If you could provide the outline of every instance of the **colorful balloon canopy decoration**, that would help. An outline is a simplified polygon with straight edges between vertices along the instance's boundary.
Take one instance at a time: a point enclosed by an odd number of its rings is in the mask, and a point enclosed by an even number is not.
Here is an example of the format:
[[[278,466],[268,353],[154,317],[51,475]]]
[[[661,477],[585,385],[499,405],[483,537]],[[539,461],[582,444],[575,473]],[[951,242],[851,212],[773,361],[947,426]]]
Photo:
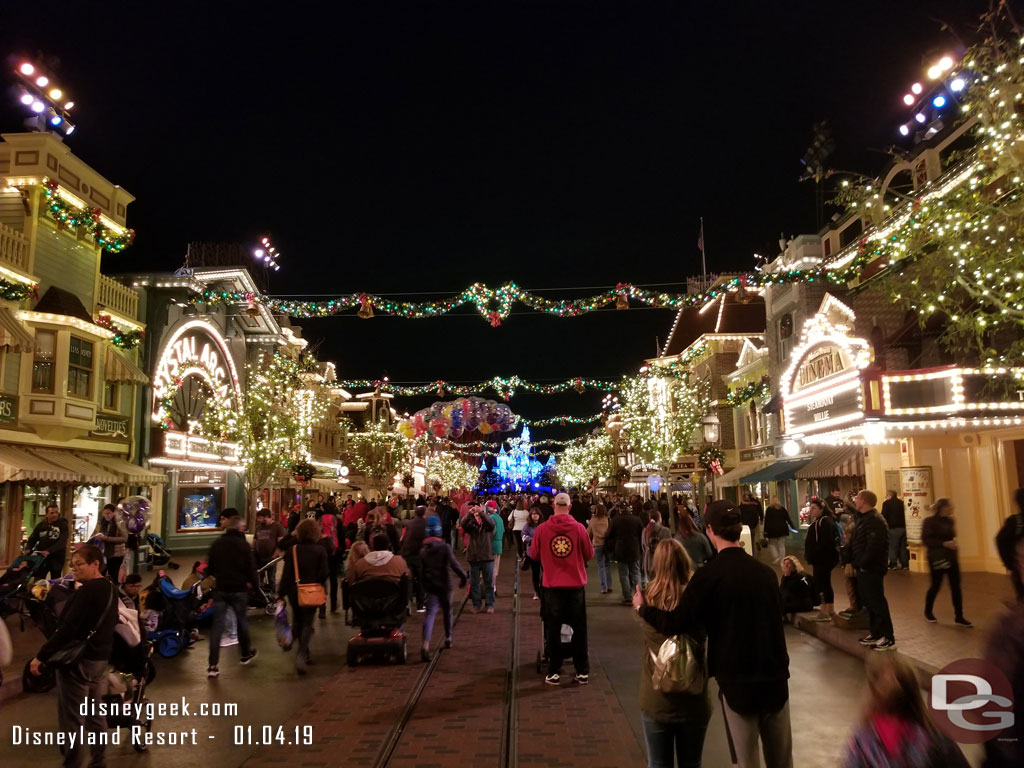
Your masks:
[[[398,429],[406,437],[411,439],[426,434],[441,438],[457,438],[466,432],[477,431],[484,435],[494,432],[505,432],[514,428],[518,418],[507,405],[476,397],[467,397],[448,402],[442,401],[435,402],[429,407],[416,412],[409,419],[399,422]]]

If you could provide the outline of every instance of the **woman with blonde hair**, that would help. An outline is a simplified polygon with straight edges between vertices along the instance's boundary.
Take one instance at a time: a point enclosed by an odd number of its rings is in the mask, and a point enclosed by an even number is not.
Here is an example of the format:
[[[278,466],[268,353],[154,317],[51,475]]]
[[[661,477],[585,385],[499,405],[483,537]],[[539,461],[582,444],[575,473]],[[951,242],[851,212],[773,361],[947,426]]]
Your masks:
[[[927,711],[914,668],[898,654],[870,654],[866,664],[868,699],[861,723],[853,733],[841,764],[842,768],[967,768],[968,763],[957,745],[936,730]]]
[[[345,574],[349,573],[352,567],[369,552],[369,548],[365,541],[357,541],[350,547],[345,565]]]
[[[655,689],[652,680],[654,670],[652,654],[656,655],[667,637],[686,635],[697,643],[702,656],[705,639],[704,632],[699,626],[689,623],[681,610],[682,596],[693,570],[691,562],[682,544],[674,539],[664,539],[655,546],[652,562],[651,578],[645,590],[638,587],[632,601],[644,626],[644,655],[640,680],[639,703],[648,756],[648,768],[672,768],[677,763],[680,768],[700,768],[705,734],[710,715],[710,708],[706,688],[699,694],[667,693]]]
[[[298,584],[323,584],[328,579],[329,569],[326,550],[319,543],[321,531],[320,525],[313,519],[307,518],[299,522],[294,532],[296,543],[285,552],[278,599],[290,601],[292,608],[292,621],[293,633],[298,642],[295,664],[296,671],[300,674],[305,674],[307,665],[311,663],[310,652],[310,642],[314,632],[313,621],[317,608],[300,605],[298,595]]]
[[[784,557],[781,562],[782,574],[780,585],[780,592],[784,616],[789,623],[793,623],[796,613],[813,611],[815,600],[815,589],[810,578],[805,572],[803,566],[797,557],[790,555]]]

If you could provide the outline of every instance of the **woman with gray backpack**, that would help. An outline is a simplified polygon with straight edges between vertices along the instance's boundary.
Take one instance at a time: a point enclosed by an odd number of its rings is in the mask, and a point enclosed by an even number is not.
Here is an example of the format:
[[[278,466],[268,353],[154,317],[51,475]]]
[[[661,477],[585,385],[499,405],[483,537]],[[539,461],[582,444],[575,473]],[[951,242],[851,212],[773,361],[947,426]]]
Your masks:
[[[680,609],[683,594],[693,569],[689,556],[679,540],[665,539],[654,548],[651,578],[645,590],[638,586],[632,602],[642,622],[644,634],[644,655],[640,679],[639,703],[648,756],[648,768],[700,768],[705,734],[710,716],[703,629],[689,625]]]

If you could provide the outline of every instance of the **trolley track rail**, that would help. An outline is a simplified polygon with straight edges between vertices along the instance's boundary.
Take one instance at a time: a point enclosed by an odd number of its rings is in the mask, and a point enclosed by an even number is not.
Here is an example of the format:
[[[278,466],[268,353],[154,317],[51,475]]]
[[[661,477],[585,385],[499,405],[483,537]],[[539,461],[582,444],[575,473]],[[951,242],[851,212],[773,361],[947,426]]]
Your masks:
[[[504,715],[501,721],[501,731],[496,763],[499,768],[515,768],[518,764],[518,753],[515,735],[515,725],[518,715],[518,679],[519,637],[518,621],[519,599],[519,570],[516,566],[512,595],[512,626],[510,647],[508,651],[503,704]],[[435,671],[447,651],[442,645],[423,669],[406,699],[397,719],[381,746],[371,768],[389,768],[399,747]],[[466,596],[453,619],[453,628],[457,625],[470,600]]]

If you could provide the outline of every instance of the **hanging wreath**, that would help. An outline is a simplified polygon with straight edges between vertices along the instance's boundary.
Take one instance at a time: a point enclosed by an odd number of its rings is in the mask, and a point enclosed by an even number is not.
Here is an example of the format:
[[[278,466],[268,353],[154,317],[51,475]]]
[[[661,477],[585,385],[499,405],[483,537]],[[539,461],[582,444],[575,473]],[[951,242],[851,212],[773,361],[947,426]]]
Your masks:
[[[301,486],[306,484],[314,477],[316,470],[314,466],[307,462],[303,461],[292,463],[291,470],[292,476],[297,484]]]
[[[753,382],[728,392],[725,399],[728,405],[735,407],[743,405],[753,399],[767,398],[771,394],[769,382],[763,380],[758,382]]]
[[[698,458],[698,462],[705,471],[711,471],[717,474],[722,474],[722,469],[721,464],[725,457],[724,452],[718,447],[710,446],[703,449],[700,453]]]

